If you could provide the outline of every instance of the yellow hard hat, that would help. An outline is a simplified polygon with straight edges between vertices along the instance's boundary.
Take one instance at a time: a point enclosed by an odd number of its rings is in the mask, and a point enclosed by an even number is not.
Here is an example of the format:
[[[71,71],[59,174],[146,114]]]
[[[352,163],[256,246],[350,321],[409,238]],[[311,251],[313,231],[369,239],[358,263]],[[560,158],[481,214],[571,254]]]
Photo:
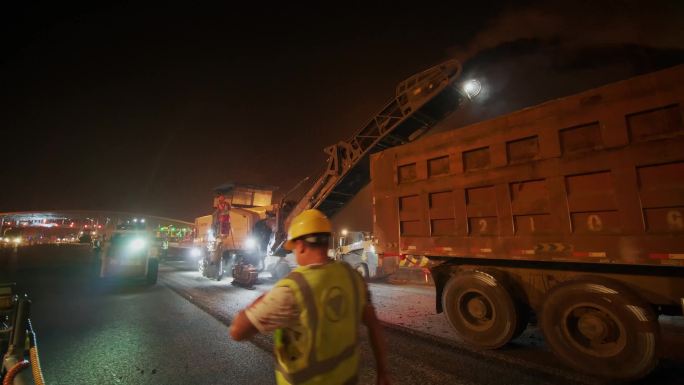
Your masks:
[[[287,240],[284,245],[285,250],[292,250],[294,247],[294,240],[309,234],[330,233],[332,232],[332,227],[330,222],[326,216],[321,211],[314,209],[308,209],[296,216],[292,221],[288,230]]]

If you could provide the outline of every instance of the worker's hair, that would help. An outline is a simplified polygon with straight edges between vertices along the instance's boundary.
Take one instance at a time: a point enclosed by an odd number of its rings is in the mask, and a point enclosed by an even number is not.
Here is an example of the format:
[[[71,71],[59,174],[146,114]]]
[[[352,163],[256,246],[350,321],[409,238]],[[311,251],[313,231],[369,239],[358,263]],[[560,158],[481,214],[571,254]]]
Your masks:
[[[303,240],[307,247],[326,250],[326,253],[330,245],[330,233],[317,233],[315,234],[311,234],[297,238],[299,240]]]

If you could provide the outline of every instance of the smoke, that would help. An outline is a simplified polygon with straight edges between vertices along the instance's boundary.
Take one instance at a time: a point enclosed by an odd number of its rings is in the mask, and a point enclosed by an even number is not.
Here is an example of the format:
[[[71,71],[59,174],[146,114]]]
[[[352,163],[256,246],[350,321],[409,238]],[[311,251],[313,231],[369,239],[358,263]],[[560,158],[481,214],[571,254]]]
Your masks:
[[[586,47],[633,45],[663,50],[675,50],[684,49],[684,2],[678,1],[583,1],[547,2],[521,9],[506,11],[488,22],[485,26],[466,46],[451,48],[450,53],[464,62],[481,52],[495,48],[507,43],[528,40],[533,40],[543,44],[552,44],[561,45],[566,50],[574,50]]]
[[[612,1],[589,2],[581,1],[537,4],[526,8],[505,11],[489,21],[467,44],[450,49],[449,54],[463,62],[463,79],[475,78],[481,82],[483,91],[477,98],[458,109],[447,121],[433,129],[433,133],[496,117],[527,107],[641,74],[684,63],[684,2],[666,2],[657,0],[652,2]]]

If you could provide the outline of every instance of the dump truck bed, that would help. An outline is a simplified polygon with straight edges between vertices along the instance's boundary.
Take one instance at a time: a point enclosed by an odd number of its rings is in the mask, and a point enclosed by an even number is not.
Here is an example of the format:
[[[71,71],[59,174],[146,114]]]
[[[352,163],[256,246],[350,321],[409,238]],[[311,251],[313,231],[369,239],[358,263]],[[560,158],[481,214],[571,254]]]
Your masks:
[[[619,82],[549,102],[481,123],[460,127],[375,154],[370,158],[374,200],[374,231],[378,241],[377,250],[385,256],[420,255],[442,258],[454,257],[609,264],[684,266],[684,127],[682,115],[684,103],[684,65]]]

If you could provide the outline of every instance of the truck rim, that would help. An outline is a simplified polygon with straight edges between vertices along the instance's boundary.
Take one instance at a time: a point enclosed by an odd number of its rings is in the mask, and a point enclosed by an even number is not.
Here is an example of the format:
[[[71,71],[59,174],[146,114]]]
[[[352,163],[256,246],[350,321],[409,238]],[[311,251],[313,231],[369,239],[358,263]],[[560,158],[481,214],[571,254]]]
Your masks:
[[[466,326],[470,329],[477,331],[482,331],[491,328],[496,316],[495,308],[490,299],[485,294],[480,291],[471,289],[472,290],[465,291],[458,299],[457,305],[459,311],[462,315]]]
[[[616,315],[606,308],[595,303],[577,303],[567,308],[563,314],[561,329],[568,342],[576,349],[592,356],[599,357],[611,357],[617,355],[624,350],[627,342],[625,326]]]

